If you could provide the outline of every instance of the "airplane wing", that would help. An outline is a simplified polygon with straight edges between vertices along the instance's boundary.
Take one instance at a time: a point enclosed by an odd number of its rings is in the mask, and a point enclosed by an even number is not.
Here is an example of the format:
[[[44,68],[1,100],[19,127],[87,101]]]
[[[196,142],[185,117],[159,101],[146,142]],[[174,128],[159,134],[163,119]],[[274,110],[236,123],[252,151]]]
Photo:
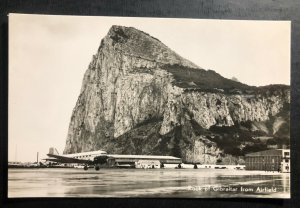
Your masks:
[[[46,160],[51,161],[63,163],[87,163],[91,162],[90,160],[78,159],[64,156],[60,155],[50,154],[48,154],[46,155],[53,158],[49,158]]]
[[[48,161],[55,162],[59,163],[61,161],[59,159],[53,158],[46,158],[42,160]]]

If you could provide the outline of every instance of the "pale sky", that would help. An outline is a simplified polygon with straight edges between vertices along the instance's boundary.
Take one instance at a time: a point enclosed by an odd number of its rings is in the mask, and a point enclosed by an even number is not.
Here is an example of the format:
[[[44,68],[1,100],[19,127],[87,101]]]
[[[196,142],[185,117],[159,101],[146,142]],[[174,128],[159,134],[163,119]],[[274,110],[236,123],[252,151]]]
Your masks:
[[[84,73],[97,50],[101,41],[112,25],[132,26],[145,32],[158,39],[180,55],[188,59],[204,69],[211,69],[227,78],[235,77],[240,81],[249,85],[285,84],[289,85],[290,81],[290,21],[244,21],[154,18],[90,17],[10,14],[9,20],[9,161],[36,161],[36,152],[40,152],[40,159],[46,157],[49,147],[56,147],[61,154],[65,144],[72,111],[78,98]]]

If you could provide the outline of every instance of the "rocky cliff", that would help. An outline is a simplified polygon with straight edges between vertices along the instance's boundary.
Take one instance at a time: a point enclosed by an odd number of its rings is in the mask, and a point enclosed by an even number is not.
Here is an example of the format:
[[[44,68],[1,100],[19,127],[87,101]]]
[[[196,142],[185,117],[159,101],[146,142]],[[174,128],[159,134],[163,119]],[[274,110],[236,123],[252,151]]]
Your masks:
[[[70,153],[103,149],[110,153],[145,154],[158,154],[180,156],[184,161],[191,162],[211,163],[222,162],[229,163],[235,160],[253,147],[266,148],[266,139],[275,142],[288,143],[289,135],[289,113],[290,91],[289,86],[277,85],[262,87],[248,86],[239,82],[227,79],[211,70],[205,70],[180,56],[158,40],[148,34],[131,27],[112,26],[107,35],[103,39],[98,50],[85,73],[80,94],[71,117],[64,153]]]

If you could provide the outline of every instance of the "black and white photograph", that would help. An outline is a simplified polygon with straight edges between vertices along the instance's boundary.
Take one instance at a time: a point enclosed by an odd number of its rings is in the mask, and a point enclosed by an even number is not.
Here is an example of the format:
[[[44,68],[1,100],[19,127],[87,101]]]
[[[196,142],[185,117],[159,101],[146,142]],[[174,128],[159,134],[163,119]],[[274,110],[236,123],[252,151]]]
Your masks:
[[[290,127],[291,21],[236,20],[204,19],[50,15],[22,14],[10,13],[9,17],[8,136],[8,198],[49,197],[122,198],[262,198],[289,199],[291,194]]]

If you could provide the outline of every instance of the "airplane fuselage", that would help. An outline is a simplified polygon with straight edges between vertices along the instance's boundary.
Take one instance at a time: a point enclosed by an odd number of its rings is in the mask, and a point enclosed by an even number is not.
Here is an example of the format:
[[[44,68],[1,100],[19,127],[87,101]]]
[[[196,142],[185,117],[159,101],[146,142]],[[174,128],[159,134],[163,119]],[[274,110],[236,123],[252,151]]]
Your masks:
[[[160,161],[160,163],[175,163],[179,164],[182,162],[180,158],[172,157],[174,156],[152,155],[125,155],[111,154],[107,154],[107,152],[102,150],[86,152],[69,154],[59,155],[58,151],[54,148],[50,148],[48,154],[49,158],[44,159],[47,161],[62,163],[85,164],[85,169],[87,169],[89,165],[95,165],[95,170],[99,170],[100,165],[105,164],[114,164],[118,165],[126,163],[130,164],[134,164],[140,161],[147,160],[151,160]]]
[[[60,155],[62,156],[70,158],[78,159],[83,160],[89,160],[93,161],[95,157],[99,156],[103,156],[107,155],[107,152],[100,150],[96,151],[94,151],[78,153],[68,154]]]

